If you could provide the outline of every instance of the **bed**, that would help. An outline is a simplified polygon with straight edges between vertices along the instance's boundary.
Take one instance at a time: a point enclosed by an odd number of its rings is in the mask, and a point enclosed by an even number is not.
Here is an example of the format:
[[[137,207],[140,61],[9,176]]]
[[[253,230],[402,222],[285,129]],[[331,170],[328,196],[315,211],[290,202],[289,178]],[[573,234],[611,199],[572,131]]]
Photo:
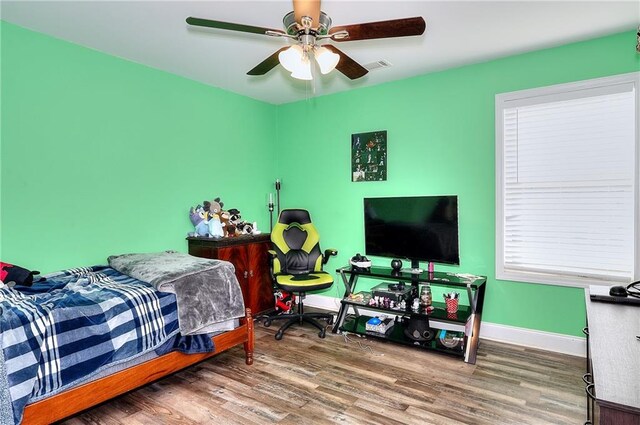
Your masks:
[[[139,257],[126,258],[125,264],[134,265],[130,270],[110,258],[110,266],[97,266],[66,270],[45,276],[47,281],[37,283],[30,287],[0,288],[1,329],[0,338],[0,423],[47,424],[67,417],[213,356],[243,343],[246,364],[252,364],[254,340],[251,312],[244,308],[240,289],[231,264],[223,261],[198,259],[182,254],[171,253],[171,260],[179,256],[199,265],[187,268],[171,264],[166,268],[166,253],[162,253],[161,265],[146,262],[140,269]],[[216,294],[216,298],[199,296],[195,305],[189,299],[204,292]],[[214,303],[223,306],[216,310]]]

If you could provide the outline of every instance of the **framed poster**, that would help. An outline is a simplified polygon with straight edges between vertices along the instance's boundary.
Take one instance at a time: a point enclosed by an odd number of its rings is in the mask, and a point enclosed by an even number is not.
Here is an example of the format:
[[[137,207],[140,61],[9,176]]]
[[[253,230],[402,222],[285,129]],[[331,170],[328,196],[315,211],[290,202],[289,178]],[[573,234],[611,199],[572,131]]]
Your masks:
[[[371,181],[387,181],[387,130],[363,133],[352,134],[351,139],[351,168],[352,182]]]

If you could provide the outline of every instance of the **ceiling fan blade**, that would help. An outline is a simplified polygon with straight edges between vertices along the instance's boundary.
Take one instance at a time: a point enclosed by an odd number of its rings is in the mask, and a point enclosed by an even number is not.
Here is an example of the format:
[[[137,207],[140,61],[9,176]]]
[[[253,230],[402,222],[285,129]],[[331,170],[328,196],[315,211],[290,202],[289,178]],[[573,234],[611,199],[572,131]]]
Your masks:
[[[426,27],[426,23],[422,17],[414,17],[392,20],[340,26],[335,26],[330,29],[329,34],[332,35],[344,31],[348,32],[348,36],[343,38],[336,36],[333,40],[338,42],[363,40],[370,39],[386,38],[410,36],[420,35],[424,33]]]
[[[326,44],[322,46],[330,50],[334,53],[339,55],[340,59],[335,69],[336,69],[352,80],[360,78],[367,74],[368,70],[362,66],[343,52],[334,46]]]
[[[295,20],[298,24],[302,24],[302,17],[307,16],[312,19],[311,28],[317,28],[319,24],[320,20],[320,0],[293,0],[293,5]]]
[[[192,17],[188,17],[186,21],[189,25],[196,26],[214,28],[235,31],[258,34],[275,36],[280,35],[286,35],[285,31],[247,25],[225,22]]]
[[[260,75],[264,75],[272,69],[279,64],[279,59],[278,57],[279,53],[289,48],[291,46],[285,46],[275,52],[249,71],[248,70],[247,75],[251,75],[255,76]]]

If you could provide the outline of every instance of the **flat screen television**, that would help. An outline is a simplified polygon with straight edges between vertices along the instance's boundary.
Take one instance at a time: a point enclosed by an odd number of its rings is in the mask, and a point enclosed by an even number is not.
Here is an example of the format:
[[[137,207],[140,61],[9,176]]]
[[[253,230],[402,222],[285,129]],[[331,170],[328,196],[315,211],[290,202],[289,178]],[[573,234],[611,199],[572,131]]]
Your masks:
[[[459,265],[458,220],[458,205],[457,196],[416,196],[407,197],[364,198],[365,253],[370,255],[411,260],[411,267],[415,270],[419,270],[419,261]]]

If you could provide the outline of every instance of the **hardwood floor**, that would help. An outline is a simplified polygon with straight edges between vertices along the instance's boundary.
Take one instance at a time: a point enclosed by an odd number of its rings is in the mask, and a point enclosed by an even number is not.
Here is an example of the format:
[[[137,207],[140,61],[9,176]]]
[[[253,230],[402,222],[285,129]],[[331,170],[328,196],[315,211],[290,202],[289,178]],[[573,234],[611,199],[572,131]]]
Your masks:
[[[585,399],[581,377],[584,372],[585,359],[481,340],[476,365],[468,365],[456,358],[352,336],[348,339],[328,332],[325,340],[317,338],[317,332],[309,327],[291,327],[280,342],[274,339],[275,323],[269,328],[256,324],[256,342],[253,366],[245,366],[242,348],[236,348],[160,381],[106,403],[68,420],[63,424],[272,424],[475,424],[577,424],[585,421]]]

